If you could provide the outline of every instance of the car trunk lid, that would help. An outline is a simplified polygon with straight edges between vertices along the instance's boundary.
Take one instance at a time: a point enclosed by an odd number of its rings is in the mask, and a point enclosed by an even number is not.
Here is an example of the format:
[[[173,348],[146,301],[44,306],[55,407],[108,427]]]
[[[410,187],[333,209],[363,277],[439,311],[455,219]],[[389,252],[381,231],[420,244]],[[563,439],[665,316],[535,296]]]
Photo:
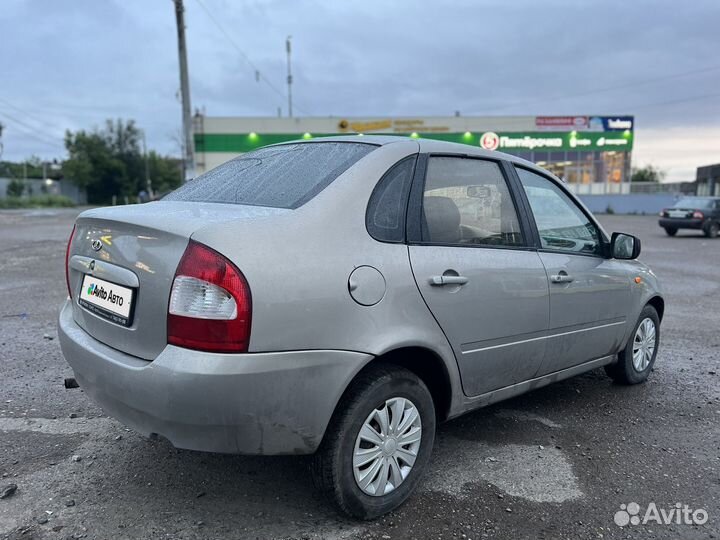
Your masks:
[[[73,315],[75,322],[96,339],[114,348],[143,359],[153,360],[167,345],[167,314],[170,292],[176,268],[194,231],[215,224],[238,221],[251,221],[291,211],[280,209],[228,204],[160,201],[146,204],[95,209],[85,212],[78,217],[69,255],[69,279],[73,302]],[[123,305],[111,304],[108,297]]]

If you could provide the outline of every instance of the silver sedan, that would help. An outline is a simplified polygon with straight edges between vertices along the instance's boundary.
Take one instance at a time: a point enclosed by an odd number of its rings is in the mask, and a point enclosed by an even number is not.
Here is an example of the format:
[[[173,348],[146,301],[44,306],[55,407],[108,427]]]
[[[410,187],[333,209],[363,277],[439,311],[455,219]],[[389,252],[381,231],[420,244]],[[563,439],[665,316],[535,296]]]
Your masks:
[[[66,254],[68,298],[58,318],[62,349],[80,385],[105,411],[146,436],[165,438],[178,448],[245,454],[314,454],[312,470],[318,484],[346,514],[369,520],[402,505],[415,489],[431,454],[437,422],[601,366],[617,383],[638,384],[648,377],[657,354],[664,303],[655,274],[638,260],[640,240],[624,233],[608,234],[559,179],[525,160],[464,145],[394,137],[359,136],[321,139],[266,147],[237,158],[187,183],[158,203],[88,210],[78,217]]]

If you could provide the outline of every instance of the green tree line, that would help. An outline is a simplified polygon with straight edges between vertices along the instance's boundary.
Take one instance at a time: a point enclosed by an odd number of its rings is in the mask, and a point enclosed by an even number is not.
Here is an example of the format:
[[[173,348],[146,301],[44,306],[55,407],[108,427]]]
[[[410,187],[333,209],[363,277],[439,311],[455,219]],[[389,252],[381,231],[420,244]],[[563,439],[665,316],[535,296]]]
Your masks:
[[[146,189],[146,164],[141,145],[142,133],[133,120],[125,121],[119,119],[114,121],[108,120],[103,128],[90,131],[66,132],[65,144],[69,157],[63,164],[63,175],[87,191],[88,203],[95,204],[109,203],[113,195],[135,197],[140,192]],[[181,182],[181,163],[179,159],[160,155],[151,149],[147,154],[147,171],[151,180],[152,190],[156,193],[165,193],[179,186]]]
[[[648,165],[640,168],[633,168],[631,174],[631,182],[651,182],[660,183],[666,176],[666,172],[652,165]]]
[[[42,179],[44,171],[43,162],[38,156],[32,156],[21,163],[6,161],[0,161],[0,176],[3,176],[20,180],[24,178],[33,179]],[[60,170],[47,166],[45,172],[48,178],[58,180],[62,178],[62,173]]]
[[[107,120],[104,126],[90,130],[66,131],[64,143],[69,157],[58,167],[43,166],[42,160],[34,156],[22,163],[0,161],[0,176],[6,176],[19,181],[24,178],[43,178],[45,173],[51,179],[71,181],[86,191],[89,204],[109,204],[116,195],[121,201],[126,196],[134,200],[141,191],[147,190],[146,173],[151,181],[152,191],[157,195],[173,190],[182,183],[182,165],[180,159],[162,155],[151,149],[145,156],[142,146],[142,132],[133,120]],[[22,194],[23,184],[18,181],[19,190]]]

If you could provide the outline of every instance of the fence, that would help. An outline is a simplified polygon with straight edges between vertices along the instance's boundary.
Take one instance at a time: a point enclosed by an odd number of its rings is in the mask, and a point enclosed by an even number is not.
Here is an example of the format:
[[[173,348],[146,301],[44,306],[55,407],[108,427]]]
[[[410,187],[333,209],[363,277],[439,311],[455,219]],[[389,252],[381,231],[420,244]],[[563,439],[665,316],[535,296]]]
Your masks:
[[[76,204],[87,204],[87,199],[85,191],[80,189],[74,184],[66,179],[61,181],[49,179],[27,179],[23,181],[24,185],[24,196],[49,194],[54,195],[62,195],[68,197]],[[8,185],[13,181],[9,178],[0,178],[0,199],[6,198]]]

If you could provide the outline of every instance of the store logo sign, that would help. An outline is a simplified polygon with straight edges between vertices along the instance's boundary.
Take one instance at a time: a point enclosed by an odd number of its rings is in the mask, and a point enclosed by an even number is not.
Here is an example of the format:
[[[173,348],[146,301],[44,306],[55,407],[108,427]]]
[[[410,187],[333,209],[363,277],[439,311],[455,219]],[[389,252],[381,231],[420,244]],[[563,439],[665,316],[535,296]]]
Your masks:
[[[555,137],[533,136],[528,135],[513,137],[503,135],[500,139],[500,146],[503,148],[519,148],[531,150],[538,148],[563,148],[563,139],[559,136]]]
[[[479,140],[479,146],[487,150],[512,151],[573,150],[587,151],[598,150],[624,151],[631,149],[633,144],[633,136],[630,130],[616,130],[597,133],[577,131],[566,133],[559,132],[549,133],[543,132],[509,133],[499,133],[492,131],[488,131],[481,134]],[[458,141],[465,140],[462,135],[458,134]]]
[[[577,129],[583,130],[587,128],[589,120],[587,116],[540,116],[535,119],[535,126],[540,130],[554,130],[559,131]]]
[[[607,124],[609,129],[619,130],[632,129],[633,123],[631,119],[625,118],[607,118]]]
[[[532,150],[538,148],[563,148],[563,138],[559,136],[529,135],[524,134],[510,135],[499,135],[494,132],[484,132],[480,138],[480,146],[487,150],[495,150],[499,148],[518,149],[516,148]]]
[[[588,138],[579,137],[571,136],[569,140],[569,144],[571,148],[584,147],[588,147],[592,145],[592,140]]]
[[[484,132],[480,138],[480,146],[487,150],[496,150],[500,145],[500,138],[497,133],[493,132]]]
[[[612,146],[627,146],[629,143],[627,139],[623,138],[618,138],[600,137],[596,142],[597,147]]]

